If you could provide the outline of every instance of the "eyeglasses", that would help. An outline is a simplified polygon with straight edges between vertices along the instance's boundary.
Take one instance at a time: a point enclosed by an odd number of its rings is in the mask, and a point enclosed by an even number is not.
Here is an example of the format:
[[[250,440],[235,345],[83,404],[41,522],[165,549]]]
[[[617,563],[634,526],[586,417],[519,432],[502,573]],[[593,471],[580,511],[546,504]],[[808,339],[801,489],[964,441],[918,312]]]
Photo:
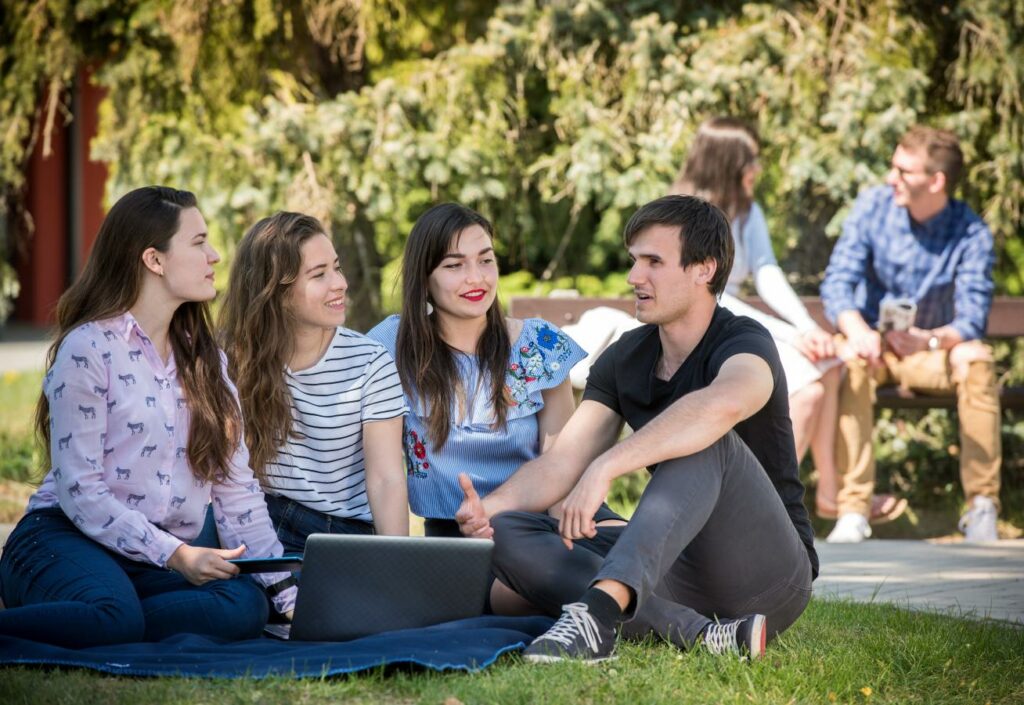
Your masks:
[[[907,176],[918,175],[930,175],[935,173],[927,169],[919,170],[910,170],[902,168],[894,164],[890,164],[890,171],[896,171],[901,181],[905,181]]]

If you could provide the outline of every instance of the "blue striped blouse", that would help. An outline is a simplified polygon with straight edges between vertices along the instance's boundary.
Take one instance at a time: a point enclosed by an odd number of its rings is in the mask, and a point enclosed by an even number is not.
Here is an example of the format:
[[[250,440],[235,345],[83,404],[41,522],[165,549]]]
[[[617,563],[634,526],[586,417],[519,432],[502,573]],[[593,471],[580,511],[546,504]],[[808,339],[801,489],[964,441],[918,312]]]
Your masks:
[[[524,463],[540,454],[539,428],[537,414],[543,406],[542,390],[555,387],[566,379],[571,368],[588,355],[579,345],[557,327],[541,319],[526,319],[520,334],[513,344],[506,376],[506,388],[511,400],[505,428],[494,428],[494,411],[486,392],[470,397],[463,417],[453,421],[447,443],[440,449],[432,448],[428,440],[425,405],[418,401],[414,390],[405,390],[406,401],[410,409],[405,422],[404,445],[408,476],[409,500],[413,513],[426,518],[452,519],[464,497],[457,480],[460,472],[467,472],[482,497],[499,487]],[[455,353],[464,388],[470,390],[486,390],[488,385],[479,385],[479,371],[475,355]],[[366,334],[383,344],[395,358],[399,317],[393,314]]]

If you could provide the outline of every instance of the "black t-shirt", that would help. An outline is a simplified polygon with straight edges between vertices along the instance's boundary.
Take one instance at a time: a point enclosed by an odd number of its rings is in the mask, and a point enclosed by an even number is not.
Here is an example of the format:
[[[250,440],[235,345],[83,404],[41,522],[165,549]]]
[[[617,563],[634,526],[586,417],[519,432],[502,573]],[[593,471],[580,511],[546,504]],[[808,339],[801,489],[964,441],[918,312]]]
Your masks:
[[[785,378],[775,343],[765,328],[750,318],[735,315],[718,305],[705,335],[669,381],[659,380],[654,372],[662,351],[657,325],[646,325],[626,333],[603,353],[591,367],[583,399],[600,402],[622,417],[634,430],[638,430],[682,396],[706,387],[715,379],[725,361],[736,354],[749,353],[766,360],[771,370],[774,384],[772,394],[763,408],[735,426],[736,433],[748,446],[771,480],[808,552],[815,577],[818,573],[818,559],[813,544],[813,532],[803,500],[804,488],[799,478],[798,465],[788,405],[788,394]]]

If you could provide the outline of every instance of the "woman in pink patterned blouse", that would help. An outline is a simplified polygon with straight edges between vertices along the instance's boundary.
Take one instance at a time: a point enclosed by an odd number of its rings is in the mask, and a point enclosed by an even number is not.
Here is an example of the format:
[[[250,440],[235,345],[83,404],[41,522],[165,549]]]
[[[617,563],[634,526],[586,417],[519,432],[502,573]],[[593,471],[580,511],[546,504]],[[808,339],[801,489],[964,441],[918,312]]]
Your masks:
[[[206,225],[191,193],[163,187],[144,187],[121,197],[105,218],[83,273],[57,304],[57,341],[51,346],[36,425],[44,441],[49,470],[0,556],[0,595],[8,609],[0,613],[0,634],[74,647],[161,639],[184,631],[240,640],[260,635],[269,609],[260,585],[239,573],[228,559],[282,554],[258,484],[249,468],[238,403],[210,328],[208,302],[215,297],[213,266],[220,258],[207,240]],[[289,573],[258,575],[280,613],[291,614],[296,591]],[[211,499],[222,549],[193,547],[187,543],[198,535]]]

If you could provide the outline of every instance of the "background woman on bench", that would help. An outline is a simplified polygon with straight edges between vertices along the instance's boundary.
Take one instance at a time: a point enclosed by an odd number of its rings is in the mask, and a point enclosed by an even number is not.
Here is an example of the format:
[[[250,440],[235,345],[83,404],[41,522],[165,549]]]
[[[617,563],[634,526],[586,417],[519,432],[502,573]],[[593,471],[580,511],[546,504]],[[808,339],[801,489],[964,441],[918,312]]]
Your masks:
[[[0,564],[2,599],[9,609],[0,612],[0,633],[73,648],[160,639],[183,631],[239,640],[259,636],[269,612],[263,591],[227,559],[281,554],[242,440],[240,410],[209,325],[208,302],[215,297],[213,266],[220,258],[208,242],[206,225],[191,193],[163,187],[147,187],[130,192],[115,203],[104,220],[84,270],[57,305],[57,341],[51,346],[36,420],[49,470],[4,548]],[[256,576],[275,593],[274,608],[289,615],[297,592],[288,573]],[[200,531],[211,497],[222,550],[187,545]]]
[[[238,386],[252,466],[266,490],[270,516],[287,551],[301,553],[310,533],[373,533],[408,536],[408,505],[401,445],[403,417],[406,409],[393,359],[381,344],[345,327],[347,285],[335,248],[318,220],[304,214],[281,212],[255,223],[241,241],[234,260],[222,318],[222,329],[231,375]]]
[[[735,313],[751,317],[763,324],[775,339],[785,371],[797,457],[801,459],[809,448],[818,474],[815,502],[816,512],[821,518],[834,519],[837,515],[838,474],[834,456],[840,370],[833,337],[815,323],[785,277],[774,256],[764,214],[754,199],[754,187],[760,172],[758,135],[745,121],[729,117],[717,117],[707,121],[700,126],[684,166],[670,193],[698,195],[722,209],[731,222],[735,248],[735,260],[721,304]],[[881,494],[873,500],[872,521],[890,521],[904,511],[907,501]],[[739,299],[741,286],[752,276],[757,295],[777,313],[779,318],[763,314]]]
[[[424,517],[427,536],[462,536],[454,517],[464,497],[458,476],[464,472],[482,497],[500,486],[523,464],[549,447],[575,408],[568,371],[587,354],[559,328],[541,319],[506,319],[497,298],[498,265],[493,246],[493,227],[483,216],[460,204],[446,203],[431,208],[416,221],[405,247],[402,274],[403,314],[385,319],[368,333],[394,353],[410,409],[404,436],[412,512]],[[496,581],[491,590],[491,609],[503,614],[525,607],[523,600]],[[608,521],[623,521],[605,506],[599,516]]]

